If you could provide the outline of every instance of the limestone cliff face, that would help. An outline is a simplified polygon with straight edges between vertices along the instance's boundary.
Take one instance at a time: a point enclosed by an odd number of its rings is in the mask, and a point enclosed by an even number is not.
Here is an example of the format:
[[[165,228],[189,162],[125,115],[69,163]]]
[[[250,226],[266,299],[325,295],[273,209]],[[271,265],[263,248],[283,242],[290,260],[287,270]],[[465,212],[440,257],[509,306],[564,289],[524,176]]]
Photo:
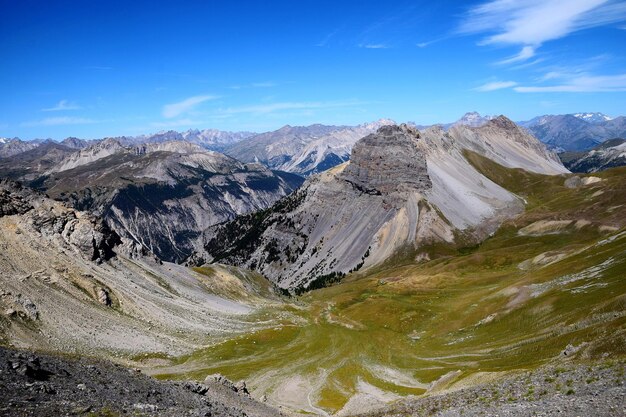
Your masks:
[[[432,185],[428,175],[425,155],[418,149],[419,133],[416,129],[406,125],[391,125],[382,127],[376,133],[368,135],[356,143],[352,151],[350,163],[341,174],[340,177],[369,193],[384,194],[389,194],[414,190],[420,192],[429,189]]]
[[[118,235],[114,232],[101,219],[74,210],[62,204],[48,199],[32,190],[23,187],[18,183],[2,179],[0,183],[0,217],[16,215],[22,215],[35,232],[39,234],[41,238],[61,247],[65,246],[78,254],[87,260],[99,262],[105,261],[115,256],[114,247],[122,243]],[[21,233],[18,228],[17,233]]]

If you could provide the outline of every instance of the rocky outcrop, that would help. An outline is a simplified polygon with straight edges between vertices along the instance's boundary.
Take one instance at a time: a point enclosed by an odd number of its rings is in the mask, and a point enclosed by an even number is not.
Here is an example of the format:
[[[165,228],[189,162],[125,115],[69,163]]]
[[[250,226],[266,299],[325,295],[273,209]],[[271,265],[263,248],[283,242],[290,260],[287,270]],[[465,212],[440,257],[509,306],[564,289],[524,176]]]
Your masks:
[[[27,196],[28,194],[20,184],[4,179],[0,179],[0,217],[8,215],[23,214],[33,209],[33,205],[29,203]]]
[[[19,183],[3,179],[0,183],[0,217],[11,215],[25,215],[30,225],[37,233],[46,238],[60,240],[87,259],[100,262],[108,260],[115,255],[114,247],[121,243],[119,236],[115,233],[99,218],[78,212],[59,203],[53,202],[35,191],[24,187]]]
[[[419,192],[427,191],[432,185],[427,172],[426,158],[415,145],[421,136],[416,129],[406,125],[381,127],[376,134],[368,135],[358,142],[353,148],[350,162],[340,175],[341,178],[351,183],[357,188],[368,193],[383,194],[402,193],[413,189]]]
[[[106,289],[102,288],[99,288],[97,294],[98,298],[98,302],[103,305],[109,307],[112,305],[112,301],[110,297],[109,293]]]

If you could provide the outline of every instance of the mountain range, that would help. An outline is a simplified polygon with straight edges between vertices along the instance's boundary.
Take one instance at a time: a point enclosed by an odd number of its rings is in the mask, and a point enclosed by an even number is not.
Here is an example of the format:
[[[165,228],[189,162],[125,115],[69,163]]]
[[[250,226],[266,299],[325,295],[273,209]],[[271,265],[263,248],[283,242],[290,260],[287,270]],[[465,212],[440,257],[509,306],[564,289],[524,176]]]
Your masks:
[[[614,118],[609,117],[600,113],[579,113],[575,114],[540,116],[527,121],[517,123],[526,128],[537,138],[552,148],[558,151],[575,151],[588,150],[609,139],[626,137],[626,117],[622,116]]]
[[[272,169],[290,172],[305,176],[320,172],[346,161],[349,157],[351,148],[358,139],[375,131],[378,127],[396,123],[388,119],[381,119],[377,121],[355,126],[329,126],[320,124],[308,126],[286,126],[274,131],[261,133],[243,132],[226,132],[213,129],[163,132],[136,136],[124,136],[112,138],[125,146],[168,141],[184,141],[196,144],[208,150],[220,151],[243,162],[259,162]],[[559,152],[587,150],[608,139],[626,137],[626,120],[623,116],[612,118],[601,113],[590,112],[561,115],[545,115],[517,123],[551,148]],[[0,158],[12,156],[53,141],[49,140],[22,141],[17,138],[0,138]],[[445,130],[461,125],[479,128],[495,116],[482,116],[476,112],[468,112],[455,122],[439,124]],[[89,141],[76,138],[67,138],[59,143],[73,149],[80,149],[103,139]],[[426,129],[429,125],[408,124],[420,129]]]
[[[67,202],[73,207],[104,218],[118,234],[135,242],[138,250],[150,252],[164,260],[181,262],[191,255],[202,231],[211,225],[228,220],[237,215],[265,208],[290,193],[302,183],[301,177],[288,173],[273,171],[259,164],[245,164],[218,152],[208,151],[199,145],[184,141],[162,141],[130,146],[125,145],[116,139],[106,139],[77,150],[55,142],[45,142],[40,146],[8,158],[0,159],[0,176],[21,181],[47,193],[50,197]]]

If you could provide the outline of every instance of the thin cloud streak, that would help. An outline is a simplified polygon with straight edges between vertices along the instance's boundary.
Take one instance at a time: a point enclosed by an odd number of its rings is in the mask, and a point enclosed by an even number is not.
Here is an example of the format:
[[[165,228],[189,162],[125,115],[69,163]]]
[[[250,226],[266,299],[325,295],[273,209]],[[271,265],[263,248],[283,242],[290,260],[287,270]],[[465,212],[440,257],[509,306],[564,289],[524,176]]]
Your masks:
[[[166,118],[174,118],[179,116],[192,110],[200,104],[210,100],[214,100],[220,97],[211,95],[210,95],[203,95],[199,96],[193,96],[179,102],[168,104],[163,107],[162,115]]]
[[[289,110],[305,110],[324,109],[356,106],[366,103],[356,100],[349,100],[345,101],[323,102],[283,102],[255,105],[229,108],[220,110],[220,113],[225,114],[240,114],[244,113],[259,114],[266,114]]]
[[[524,46],[521,51],[517,54],[507,59],[498,62],[498,64],[503,65],[511,64],[516,63],[527,60],[535,55],[535,48],[532,46]]]
[[[358,45],[360,48],[371,49],[390,49],[391,47],[385,44],[360,44]]]
[[[542,93],[559,92],[578,93],[601,92],[621,92],[626,91],[626,74],[620,74],[616,75],[604,76],[585,75],[579,76],[566,80],[559,84],[548,86],[520,86],[514,87],[514,91],[522,93]],[[546,79],[553,79],[549,77]]]
[[[64,99],[64,100],[59,101],[59,103],[53,107],[41,109],[41,111],[48,112],[60,111],[77,110],[81,109],[81,107]]]
[[[510,88],[516,86],[518,82],[510,81],[497,81],[493,82],[490,82],[480,86],[473,89],[475,91],[484,92],[488,92],[503,89]]]
[[[21,126],[25,127],[42,126],[51,126],[72,125],[91,124],[100,122],[92,119],[77,117],[53,117],[51,118],[47,118],[40,120],[21,123]]]
[[[247,88],[270,88],[277,87],[279,84],[275,82],[271,81],[265,81],[263,82],[255,82],[248,84],[244,84],[234,85],[227,88],[229,88],[235,90],[239,90]]]
[[[328,34],[319,42],[314,46],[321,47],[326,47],[329,42],[339,31],[339,29],[336,29]]]

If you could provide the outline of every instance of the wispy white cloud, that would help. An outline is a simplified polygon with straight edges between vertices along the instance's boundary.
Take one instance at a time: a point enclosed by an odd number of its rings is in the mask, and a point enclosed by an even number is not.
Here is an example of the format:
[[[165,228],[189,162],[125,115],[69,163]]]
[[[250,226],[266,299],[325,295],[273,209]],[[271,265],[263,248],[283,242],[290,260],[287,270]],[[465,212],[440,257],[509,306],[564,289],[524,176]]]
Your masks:
[[[370,49],[388,49],[392,47],[388,45],[382,43],[378,43],[376,44],[361,44],[357,45],[361,48]]]
[[[194,109],[198,105],[207,101],[212,100],[219,98],[218,96],[210,95],[202,95],[198,96],[193,96],[179,102],[168,104],[163,107],[162,115],[166,118],[173,118],[177,117]]]
[[[59,111],[76,110],[81,109],[81,107],[67,100],[60,100],[59,103],[54,106],[49,108],[45,108],[40,111],[42,111],[46,112]]]
[[[261,82],[255,82],[247,84],[241,84],[233,85],[229,87],[230,89],[237,90],[249,88],[270,88],[278,86],[279,84],[275,82],[271,81],[265,81]]]
[[[329,33],[319,42],[314,46],[321,47],[326,47],[329,42],[339,31],[339,29],[337,29]]]
[[[626,91],[626,74],[610,75],[606,76],[586,75],[575,76],[570,78],[562,79],[560,83],[552,85],[526,86],[515,86],[514,90],[521,93],[535,93],[558,92],[568,92],[572,93],[591,92],[609,92]],[[561,77],[561,74],[547,74],[546,80],[550,80]]]
[[[304,110],[325,109],[345,107],[356,106],[364,103],[357,100],[347,100],[343,101],[315,102],[280,102],[263,104],[228,108],[220,110],[220,113],[225,114],[238,114],[242,113],[259,114],[267,114],[281,111],[298,110]]]
[[[252,83],[251,86],[257,88],[268,88],[277,86],[278,85],[274,82],[268,81],[264,82],[260,82]]]
[[[495,82],[490,82],[482,85],[478,87],[474,88],[474,91],[485,92],[493,91],[513,87],[517,85],[517,82],[511,81],[493,81]]]
[[[520,64],[509,67],[510,69],[514,70],[518,70],[531,67],[538,64],[542,62],[544,62],[544,58],[539,58],[526,62],[520,63]]]
[[[465,18],[458,29],[460,34],[486,34],[480,44],[523,45],[522,50],[509,62],[518,62],[533,56],[537,48],[546,42],[564,37],[572,33],[580,30],[622,22],[626,19],[626,2],[614,0],[492,0],[470,8]]]
[[[53,117],[51,118],[47,118],[40,120],[21,123],[21,126],[29,127],[36,126],[48,126],[71,125],[90,124],[94,123],[98,123],[98,121],[93,119],[77,117]]]
[[[515,63],[522,61],[525,61],[535,55],[535,47],[531,46],[524,46],[521,51],[517,54],[511,57],[501,61],[497,63],[503,65]]]
[[[436,43],[449,39],[451,35],[447,35],[445,36],[440,37],[427,41],[425,41],[417,43],[416,46],[420,48],[424,48]]]

